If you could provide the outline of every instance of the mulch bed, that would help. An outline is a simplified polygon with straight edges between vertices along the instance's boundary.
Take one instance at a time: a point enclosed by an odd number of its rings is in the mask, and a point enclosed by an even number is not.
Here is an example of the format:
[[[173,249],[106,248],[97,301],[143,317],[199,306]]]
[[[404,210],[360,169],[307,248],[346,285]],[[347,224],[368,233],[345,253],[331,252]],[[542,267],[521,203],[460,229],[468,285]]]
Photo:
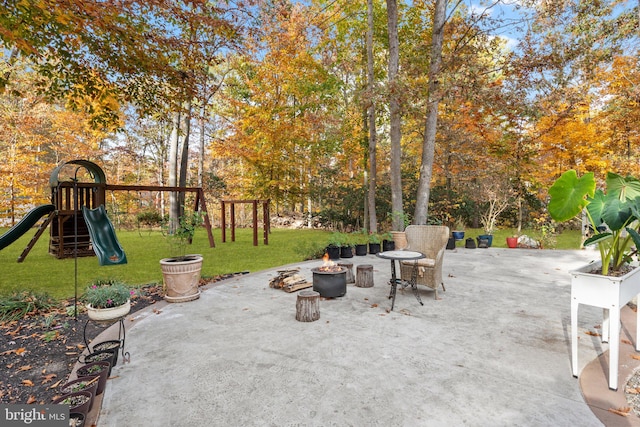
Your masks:
[[[45,313],[30,313],[21,319],[14,321],[0,323],[0,404],[47,404],[60,394],[57,388],[66,382],[78,358],[86,348],[84,340],[84,329],[88,318],[82,306],[78,304],[79,312],[77,320],[67,315],[64,307]],[[140,296],[133,300],[130,314],[155,303],[162,299],[162,285],[150,285],[141,288]],[[106,329],[94,322],[88,322],[86,330],[86,337],[89,342]],[[235,273],[202,280],[201,285],[212,283],[246,273]],[[63,302],[62,306],[73,306],[73,299]]]

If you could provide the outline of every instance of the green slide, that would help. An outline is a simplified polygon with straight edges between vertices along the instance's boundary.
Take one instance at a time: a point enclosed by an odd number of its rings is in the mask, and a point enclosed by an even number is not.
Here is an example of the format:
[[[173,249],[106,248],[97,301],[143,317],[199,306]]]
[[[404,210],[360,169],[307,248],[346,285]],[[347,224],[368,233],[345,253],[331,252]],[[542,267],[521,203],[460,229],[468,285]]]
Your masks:
[[[127,264],[126,254],[117,239],[113,225],[107,215],[104,205],[100,205],[97,209],[90,209],[84,206],[82,208],[83,215],[89,231],[94,251],[98,257],[100,265],[108,265]]]
[[[41,217],[49,214],[55,210],[55,206],[50,204],[41,205],[33,209],[15,225],[0,237],[0,250],[5,248],[31,229]]]

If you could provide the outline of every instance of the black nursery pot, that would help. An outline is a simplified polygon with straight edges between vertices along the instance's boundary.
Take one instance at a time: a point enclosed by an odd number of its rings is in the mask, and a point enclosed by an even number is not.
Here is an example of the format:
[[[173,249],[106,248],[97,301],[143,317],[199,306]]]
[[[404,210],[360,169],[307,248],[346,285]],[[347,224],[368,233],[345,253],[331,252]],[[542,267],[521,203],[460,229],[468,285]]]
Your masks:
[[[350,246],[342,246],[340,249],[340,258],[352,258],[353,256],[353,248]]]
[[[395,242],[392,240],[383,240],[382,247],[383,251],[390,251],[395,250]]]
[[[366,256],[368,252],[368,248],[367,244],[357,244],[355,247],[355,252],[356,256]]]
[[[340,254],[341,250],[340,247],[336,246],[328,246],[326,249],[326,253],[328,254],[330,259],[335,260],[340,259]]]

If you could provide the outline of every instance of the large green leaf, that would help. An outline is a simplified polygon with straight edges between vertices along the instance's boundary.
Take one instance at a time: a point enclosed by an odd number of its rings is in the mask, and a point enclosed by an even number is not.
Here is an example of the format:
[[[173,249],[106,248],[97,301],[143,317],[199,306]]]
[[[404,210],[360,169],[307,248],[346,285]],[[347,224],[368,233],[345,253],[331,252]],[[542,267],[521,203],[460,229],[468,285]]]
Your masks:
[[[634,215],[635,219],[640,219],[640,196],[628,201],[630,207],[633,215]]]
[[[633,241],[636,248],[640,248],[640,235],[636,230],[629,227],[626,228],[626,229]]]
[[[607,195],[614,196],[620,200],[633,200],[640,196],[640,181],[632,177],[626,177],[626,178],[608,171],[606,181]]]
[[[602,219],[612,231],[617,231],[629,224],[631,217],[633,217],[630,204],[626,201],[621,201],[613,196],[607,195],[605,203],[601,213],[602,215]]]
[[[556,180],[549,190],[550,200],[548,207],[548,211],[553,219],[559,222],[565,221],[577,216],[588,203],[585,197],[588,196],[593,197],[595,190],[595,180],[593,172],[587,173],[579,178],[575,170],[569,170]]]
[[[604,243],[606,241],[612,239],[613,235],[609,232],[605,232],[603,233],[599,233],[592,236],[586,240],[584,241],[583,246],[589,246],[591,245]]]
[[[602,190],[596,190],[593,197],[588,199],[588,204],[586,208],[594,224],[593,225],[597,227],[603,223],[603,218],[602,220],[603,213],[606,203],[606,196]]]

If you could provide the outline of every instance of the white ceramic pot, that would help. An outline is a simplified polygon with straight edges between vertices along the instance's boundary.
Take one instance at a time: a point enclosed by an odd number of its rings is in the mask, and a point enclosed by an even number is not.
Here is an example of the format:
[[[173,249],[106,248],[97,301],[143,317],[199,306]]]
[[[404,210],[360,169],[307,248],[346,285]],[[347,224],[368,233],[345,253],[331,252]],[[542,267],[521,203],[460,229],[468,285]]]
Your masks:
[[[92,307],[90,304],[86,306],[89,318],[95,321],[106,321],[115,320],[127,315],[130,311],[131,307],[130,300],[127,300],[126,303],[116,307],[100,309]]]

